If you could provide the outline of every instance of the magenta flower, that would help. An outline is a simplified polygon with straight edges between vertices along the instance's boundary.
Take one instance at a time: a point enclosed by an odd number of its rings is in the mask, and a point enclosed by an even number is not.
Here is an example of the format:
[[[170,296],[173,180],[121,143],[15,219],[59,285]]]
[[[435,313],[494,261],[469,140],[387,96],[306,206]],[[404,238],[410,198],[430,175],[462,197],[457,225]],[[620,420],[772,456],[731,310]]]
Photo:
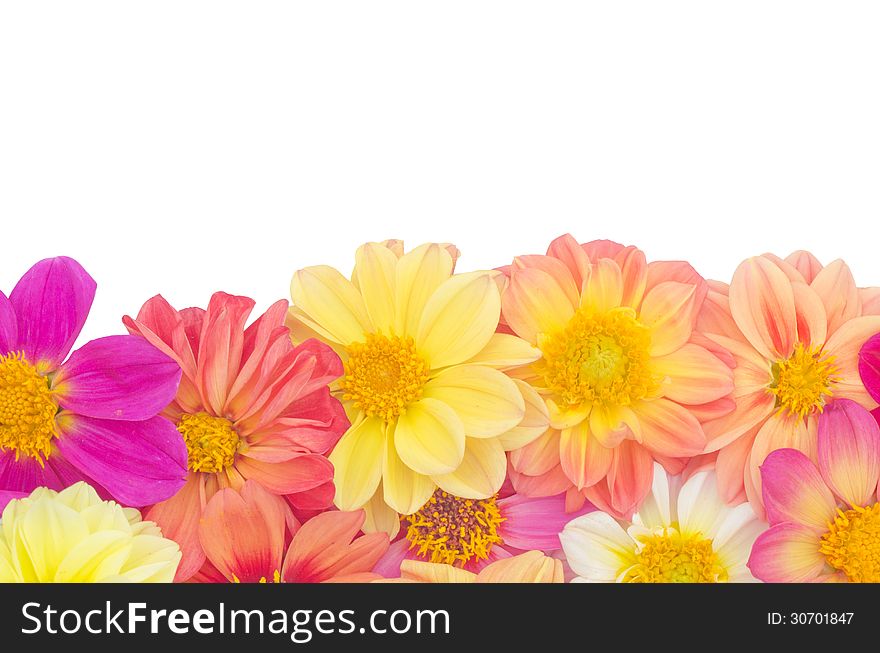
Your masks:
[[[96,283],[77,262],[64,256],[40,261],[25,274],[8,297],[0,291],[0,495],[16,492],[28,493],[42,485],[58,491],[83,479],[103,494],[129,506],[143,506],[169,498],[184,485],[188,450],[173,424],[157,415],[176,395],[181,372],[177,363],[143,339],[125,334],[92,340],[68,356],[85,322],[95,294]]]
[[[858,363],[859,374],[864,385],[868,393],[874,401],[880,403],[880,334],[875,334],[864,343],[859,352]]]

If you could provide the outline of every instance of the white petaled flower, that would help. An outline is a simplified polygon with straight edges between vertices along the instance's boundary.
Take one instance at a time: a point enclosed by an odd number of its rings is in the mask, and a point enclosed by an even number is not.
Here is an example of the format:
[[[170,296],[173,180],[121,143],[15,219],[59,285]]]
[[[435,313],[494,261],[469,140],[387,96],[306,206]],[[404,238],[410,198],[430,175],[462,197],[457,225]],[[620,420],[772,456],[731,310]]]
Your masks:
[[[560,535],[563,550],[570,566],[577,576],[572,582],[695,583],[736,582],[756,582],[746,566],[754,540],[768,527],[756,515],[748,502],[729,507],[720,498],[714,471],[697,472],[682,484],[679,477],[670,477],[657,463],[651,492],[631,522],[622,522],[601,511],[593,512],[570,521]]]

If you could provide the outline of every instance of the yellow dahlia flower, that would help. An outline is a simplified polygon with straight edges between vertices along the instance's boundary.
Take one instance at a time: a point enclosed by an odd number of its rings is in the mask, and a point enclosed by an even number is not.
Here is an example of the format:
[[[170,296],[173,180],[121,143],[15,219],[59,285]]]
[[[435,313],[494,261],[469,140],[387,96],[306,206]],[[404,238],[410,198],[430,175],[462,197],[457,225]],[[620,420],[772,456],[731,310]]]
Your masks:
[[[544,431],[549,421],[541,399],[527,384],[510,379],[501,370],[537,360],[541,352],[516,336],[496,333],[501,307],[498,273],[486,271],[453,274],[458,251],[450,245],[425,244],[405,254],[399,241],[363,244],[357,251],[355,268],[350,281],[332,267],[316,266],[297,271],[290,285],[293,303],[287,323],[296,342],[315,336],[334,347],[344,362],[345,374],[335,387],[352,423],[330,457],[335,467],[336,505],[343,510],[367,509],[366,529],[394,532],[400,527],[397,513],[412,514],[423,506],[438,487],[458,497],[485,499],[497,493],[506,475],[505,451],[525,445]]]
[[[0,582],[171,582],[181,558],[180,549],[176,543],[163,537],[161,531],[153,522],[142,521],[138,510],[122,507],[114,502],[101,500],[93,488],[83,482],[79,482],[59,493],[44,487],[38,488],[28,496],[10,501],[0,517]]]

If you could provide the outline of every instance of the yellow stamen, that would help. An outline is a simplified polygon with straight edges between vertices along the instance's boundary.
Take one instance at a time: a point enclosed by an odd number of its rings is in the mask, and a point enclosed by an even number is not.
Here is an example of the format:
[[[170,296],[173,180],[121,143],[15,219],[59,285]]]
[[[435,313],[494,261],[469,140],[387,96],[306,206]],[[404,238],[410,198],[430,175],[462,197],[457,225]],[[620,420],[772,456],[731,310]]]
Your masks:
[[[11,353],[0,357],[0,450],[13,449],[17,461],[21,455],[33,457],[42,465],[52,451],[52,441],[57,435],[55,418],[59,408],[49,384],[49,380],[44,376],[19,353]]]
[[[788,359],[777,361],[771,368],[772,377],[768,389],[776,398],[776,404],[778,411],[802,417],[815,412],[822,412],[827,400],[833,394],[833,387],[837,380],[833,356],[824,355],[820,347],[807,347],[797,342],[793,353]]]
[[[280,571],[276,569],[273,573],[273,580],[269,582],[265,576],[261,577],[258,583],[261,584],[273,583],[277,584],[282,582],[281,577]],[[232,583],[239,584],[241,583],[240,579],[234,574],[232,576]]]
[[[843,572],[851,582],[864,583],[880,583],[880,503],[875,503],[871,506],[857,507],[847,510],[838,509],[838,514],[826,533],[821,537],[820,550],[825,556],[830,566]]]
[[[696,535],[684,536],[675,527],[668,527],[660,533],[640,537],[641,548],[637,554],[637,563],[627,571],[623,581],[629,583],[709,583],[726,582],[729,578],[727,570],[722,566],[717,555],[713,550],[712,541]]]
[[[584,308],[579,309],[562,331],[539,337],[539,346],[543,353],[543,359],[536,363],[536,369],[544,378],[549,390],[560,397],[565,404],[574,405],[583,403],[598,406],[627,406],[655,392],[659,385],[659,380],[650,367],[650,330],[638,321],[633,310],[625,307],[619,307],[603,313],[596,313]]]
[[[501,543],[502,539],[498,533],[498,527],[504,520],[496,503],[496,496],[484,500],[460,498],[438,489],[424,506],[417,512],[404,518],[409,524],[405,537],[411,542],[410,550],[415,550],[416,555],[435,563],[458,564],[462,567],[473,559],[486,560],[493,546]]]
[[[389,422],[405,412],[408,405],[421,397],[424,385],[429,378],[429,365],[417,352],[412,338],[389,337],[379,334],[367,334],[366,342],[350,344],[347,349],[348,360],[345,366],[346,375],[340,382],[344,400],[352,401],[368,416],[377,416]]]
[[[224,418],[211,416],[203,413],[196,414],[184,414],[178,422],[177,429],[182,434],[188,450],[188,465],[190,470],[194,472],[216,473],[228,469],[233,463],[240,444],[240,439],[231,422]]]

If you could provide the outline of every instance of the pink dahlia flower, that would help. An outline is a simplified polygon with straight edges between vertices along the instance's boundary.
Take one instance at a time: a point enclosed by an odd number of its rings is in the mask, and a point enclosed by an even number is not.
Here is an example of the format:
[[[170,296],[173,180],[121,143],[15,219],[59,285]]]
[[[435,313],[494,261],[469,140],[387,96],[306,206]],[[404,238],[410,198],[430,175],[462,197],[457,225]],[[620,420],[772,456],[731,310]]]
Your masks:
[[[880,582],[880,504],[878,500],[878,482],[880,478],[880,428],[868,411],[853,401],[842,399],[831,402],[818,420],[817,465],[798,449],[786,448],[770,453],[761,466],[764,505],[771,528],[759,536],[753,546],[748,566],[755,577],[768,582]]]
[[[343,370],[339,357],[326,345],[312,339],[294,347],[284,322],[288,306],[284,300],[274,304],[248,328],[244,328],[255,301],[246,297],[214,293],[206,310],[195,308],[175,310],[159,295],[145,303],[136,319],[124,317],[125,326],[171,356],[183,370],[179,391],[163,412],[182,434],[188,453],[188,473],[185,487],[171,499],[155,504],[145,518],[159,524],[164,534],[179,543],[184,555],[176,577],[179,582],[193,576],[205,561],[205,552],[198,535],[199,521],[207,502],[222,488],[240,489],[249,478],[257,482],[269,493],[284,497],[295,510],[307,513],[329,507],[334,497],[333,468],[326,456],[349,425],[340,402],[331,396],[328,386]]]
[[[70,353],[88,315],[97,284],[77,262],[65,256],[39,261],[22,277],[8,298],[0,292],[0,491],[27,493],[42,485],[57,491],[84,480],[103,495],[130,506],[145,506],[171,497],[185,482],[187,449],[172,423],[157,415],[175,395],[182,372],[176,362],[143,340],[126,334],[99,338]]]

